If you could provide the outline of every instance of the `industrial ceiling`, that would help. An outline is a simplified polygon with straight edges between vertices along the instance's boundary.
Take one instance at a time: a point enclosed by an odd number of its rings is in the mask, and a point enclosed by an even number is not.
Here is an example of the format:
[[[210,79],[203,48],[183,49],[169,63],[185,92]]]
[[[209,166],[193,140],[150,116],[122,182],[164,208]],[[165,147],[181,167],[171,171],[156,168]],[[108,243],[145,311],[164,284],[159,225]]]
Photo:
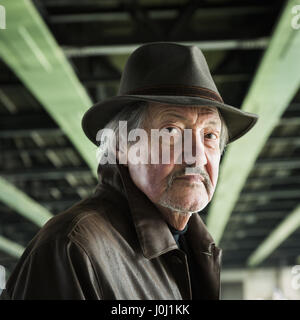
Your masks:
[[[82,114],[95,102],[116,95],[122,70],[128,56],[139,44],[157,41],[167,41],[197,45],[203,50],[220,93],[226,103],[260,115],[259,122],[251,134],[228,146],[222,159],[218,186],[212,202],[201,214],[217,243],[223,250],[223,268],[236,268],[300,264],[300,35],[300,31],[290,23],[296,17],[292,10],[300,1],[224,0],[189,1],[185,0],[5,0],[0,3],[6,14],[6,26],[0,30],[0,262],[10,273],[29,242],[48,219],[93,193],[96,183],[96,150],[84,135],[80,127]]]

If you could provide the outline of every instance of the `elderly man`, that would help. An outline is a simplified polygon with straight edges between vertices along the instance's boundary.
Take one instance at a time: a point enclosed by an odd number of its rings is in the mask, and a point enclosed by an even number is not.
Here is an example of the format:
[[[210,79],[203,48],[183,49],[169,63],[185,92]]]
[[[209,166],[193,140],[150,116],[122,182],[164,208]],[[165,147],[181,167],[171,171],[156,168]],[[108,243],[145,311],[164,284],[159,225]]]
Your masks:
[[[87,111],[83,119],[83,130],[90,140],[98,146],[99,182],[94,195],[53,218],[45,225],[30,243],[9,279],[3,298],[12,299],[219,299],[220,285],[220,263],[221,251],[214,243],[198,213],[211,201],[217,182],[221,154],[226,144],[240,137],[250,130],[257,120],[257,116],[224,104],[213,81],[203,54],[197,47],[166,43],[150,43],[139,48],[130,56],[123,73],[118,96],[98,103]],[[153,142],[154,133],[159,133],[159,139]]]

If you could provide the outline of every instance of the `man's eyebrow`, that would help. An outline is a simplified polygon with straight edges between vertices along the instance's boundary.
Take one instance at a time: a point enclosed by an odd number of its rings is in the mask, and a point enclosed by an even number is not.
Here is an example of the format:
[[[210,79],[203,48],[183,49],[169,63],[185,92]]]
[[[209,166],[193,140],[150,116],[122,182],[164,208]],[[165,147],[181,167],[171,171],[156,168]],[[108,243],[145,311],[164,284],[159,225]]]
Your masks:
[[[210,120],[207,124],[209,125],[210,124],[215,125],[219,125],[217,124],[221,123],[214,120]]]
[[[174,113],[166,113],[162,115],[164,116],[163,117],[167,116],[170,117],[179,118],[177,119],[183,120],[187,122],[190,122],[191,120],[181,115]],[[214,120],[209,120],[211,121],[207,122],[207,125],[218,125],[219,123],[218,121]],[[210,109],[206,110],[210,112],[206,112],[208,113],[211,113]]]

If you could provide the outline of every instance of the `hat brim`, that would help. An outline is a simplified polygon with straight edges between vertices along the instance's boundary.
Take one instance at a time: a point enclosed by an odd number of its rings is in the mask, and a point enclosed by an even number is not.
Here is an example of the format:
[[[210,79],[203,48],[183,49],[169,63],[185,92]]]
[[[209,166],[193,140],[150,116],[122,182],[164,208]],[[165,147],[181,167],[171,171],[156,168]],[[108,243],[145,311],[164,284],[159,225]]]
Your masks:
[[[196,106],[210,106],[217,107],[222,115],[228,128],[229,139],[228,143],[232,142],[243,136],[245,134],[254,126],[258,119],[258,115],[246,112],[232,106],[219,102],[198,97],[188,96],[171,96],[137,95],[124,95],[122,96],[117,96],[97,103],[90,108],[84,115],[82,122],[82,128],[88,138],[96,145],[97,145],[96,137],[99,130],[103,129],[110,120],[126,106],[138,101],[151,102],[155,102],[185,107]]]

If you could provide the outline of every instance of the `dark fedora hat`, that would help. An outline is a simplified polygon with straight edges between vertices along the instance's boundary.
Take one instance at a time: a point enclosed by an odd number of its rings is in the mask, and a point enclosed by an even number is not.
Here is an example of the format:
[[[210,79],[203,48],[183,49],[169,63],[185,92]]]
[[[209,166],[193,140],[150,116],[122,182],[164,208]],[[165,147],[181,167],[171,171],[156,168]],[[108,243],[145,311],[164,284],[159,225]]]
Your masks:
[[[96,139],[97,132],[101,129],[119,112],[126,106],[138,101],[159,102],[159,103],[176,105],[184,107],[193,106],[212,106],[217,107],[224,119],[228,128],[229,136],[229,143],[241,137],[252,128],[258,119],[257,115],[243,111],[237,108],[224,103],[218,91],[210,73],[207,63],[203,54],[199,48],[195,46],[188,46],[165,42],[158,42],[144,45],[135,50],[129,58],[122,74],[118,95],[109,99],[98,102],[87,111],[82,120],[82,128],[89,139],[95,144],[97,144]]]

